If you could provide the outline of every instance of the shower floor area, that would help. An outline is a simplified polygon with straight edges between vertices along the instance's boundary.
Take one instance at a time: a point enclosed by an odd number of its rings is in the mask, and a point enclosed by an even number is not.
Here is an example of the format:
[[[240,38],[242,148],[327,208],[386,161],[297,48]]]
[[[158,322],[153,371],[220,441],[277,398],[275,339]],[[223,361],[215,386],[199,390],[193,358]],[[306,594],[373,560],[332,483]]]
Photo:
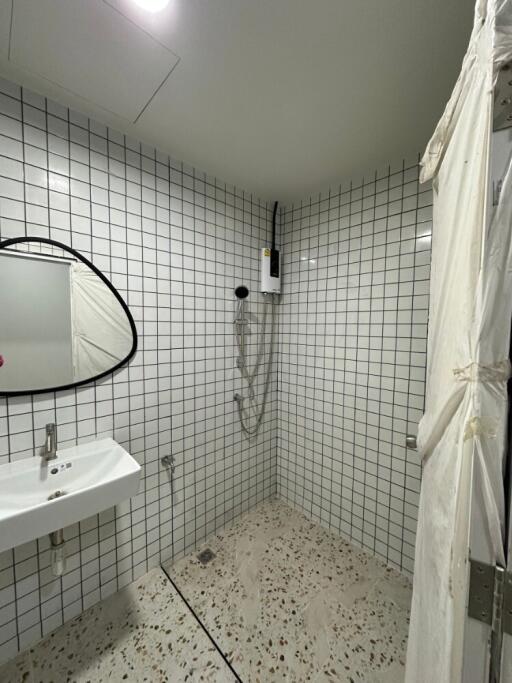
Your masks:
[[[164,567],[166,572],[243,683],[326,681],[377,683],[399,683],[403,680],[411,593],[411,583],[401,575],[329,531],[311,522],[299,512],[278,500],[271,500],[240,517],[233,525],[209,540],[195,553]],[[199,554],[208,548],[215,556],[204,564],[198,558]]]

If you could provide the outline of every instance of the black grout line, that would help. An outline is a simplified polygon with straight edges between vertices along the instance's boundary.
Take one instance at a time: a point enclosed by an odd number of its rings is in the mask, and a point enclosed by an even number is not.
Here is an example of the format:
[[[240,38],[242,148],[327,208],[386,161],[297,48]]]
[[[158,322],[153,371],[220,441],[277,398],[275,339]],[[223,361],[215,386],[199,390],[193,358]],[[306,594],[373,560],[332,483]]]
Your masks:
[[[171,577],[167,570],[161,564],[161,568],[163,572],[190,612],[209,639],[235,677],[239,683],[244,683],[233,667],[222,650],[219,646],[206,627],[183,594]]]

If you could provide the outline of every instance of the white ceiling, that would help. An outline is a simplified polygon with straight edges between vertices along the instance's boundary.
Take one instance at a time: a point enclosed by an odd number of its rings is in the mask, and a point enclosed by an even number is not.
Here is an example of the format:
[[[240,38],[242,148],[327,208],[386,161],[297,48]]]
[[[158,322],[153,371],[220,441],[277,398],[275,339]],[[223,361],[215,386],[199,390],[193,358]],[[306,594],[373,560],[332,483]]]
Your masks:
[[[221,0],[171,0],[168,8],[157,14],[149,14],[129,0],[0,0],[0,73],[87,114],[218,177],[268,199],[291,200],[363,171],[423,149],[455,82],[469,36],[473,10],[472,0]]]
[[[135,121],[155,91],[178,63],[178,57],[104,2],[71,2],[67,0],[36,0],[27,2],[20,0],[15,3],[11,32],[10,59],[13,63],[78,95],[131,123]]]

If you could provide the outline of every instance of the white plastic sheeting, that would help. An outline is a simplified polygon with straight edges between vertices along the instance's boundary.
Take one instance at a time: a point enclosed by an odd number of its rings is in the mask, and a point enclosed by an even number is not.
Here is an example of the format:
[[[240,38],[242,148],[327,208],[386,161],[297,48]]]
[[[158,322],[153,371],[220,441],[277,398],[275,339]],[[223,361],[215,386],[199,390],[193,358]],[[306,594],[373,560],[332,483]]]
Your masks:
[[[406,670],[406,683],[456,683],[462,680],[463,644],[468,575],[469,525],[473,471],[480,483],[489,545],[497,562],[504,562],[503,538],[504,508],[502,474],[507,408],[506,382],[509,375],[509,335],[512,313],[512,167],[509,163],[499,203],[489,224],[488,187],[490,142],[492,131],[493,88],[499,68],[512,59],[512,0],[478,0],[471,40],[456,87],[423,157],[422,181],[433,179],[434,201],[431,290],[427,366],[426,412],[419,426],[418,444],[424,463],[416,548],[413,598]]]
[[[93,377],[111,368],[126,357],[131,349],[133,338],[128,317],[114,294],[96,274],[85,264],[79,262],[72,264],[71,277],[72,327],[74,376],[75,381]]]

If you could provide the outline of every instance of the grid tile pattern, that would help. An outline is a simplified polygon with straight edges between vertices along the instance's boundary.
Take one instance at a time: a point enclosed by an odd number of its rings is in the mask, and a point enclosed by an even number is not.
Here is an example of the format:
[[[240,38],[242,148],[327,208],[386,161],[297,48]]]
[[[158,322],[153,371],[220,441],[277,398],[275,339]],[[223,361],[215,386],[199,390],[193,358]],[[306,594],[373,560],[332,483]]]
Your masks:
[[[154,566],[187,553],[230,520],[276,492],[277,370],[270,391],[265,420],[257,437],[248,441],[241,431],[233,400],[234,392],[242,390],[232,331],[235,285],[245,283],[254,294],[250,300],[251,313],[262,314],[259,287],[259,249],[271,239],[271,206],[236,188],[223,183],[40,96],[0,80],[0,238],[28,235],[54,238],[82,252],[111,279],[129,305],[139,333],[139,350],[128,366],[101,381],[75,390],[0,400],[0,463],[39,455],[46,422],[57,422],[60,448],[106,435],[115,438],[143,465],[140,491],[133,499],[66,529],[68,569],[58,580],[51,575],[49,541],[45,537],[0,554],[0,661],[7,659],[85,609],[141,576]],[[176,473],[172,482],[159,459],[171,452],[176,460]],[[254,355],[254,343],[249,343],[249,358]]]
[[[412,574],[421,467],[416,452],[405,449],[405,434],[415,432],[423,410],[428,306],[432,191],[418,182],[418,158],[370,174],[360,182],[351,182],[286,208],[283,216],[282,235],[284,295],[280,310],[279,417],[278,440],[278,494],[317,521],[377,555],[396,568]]]

